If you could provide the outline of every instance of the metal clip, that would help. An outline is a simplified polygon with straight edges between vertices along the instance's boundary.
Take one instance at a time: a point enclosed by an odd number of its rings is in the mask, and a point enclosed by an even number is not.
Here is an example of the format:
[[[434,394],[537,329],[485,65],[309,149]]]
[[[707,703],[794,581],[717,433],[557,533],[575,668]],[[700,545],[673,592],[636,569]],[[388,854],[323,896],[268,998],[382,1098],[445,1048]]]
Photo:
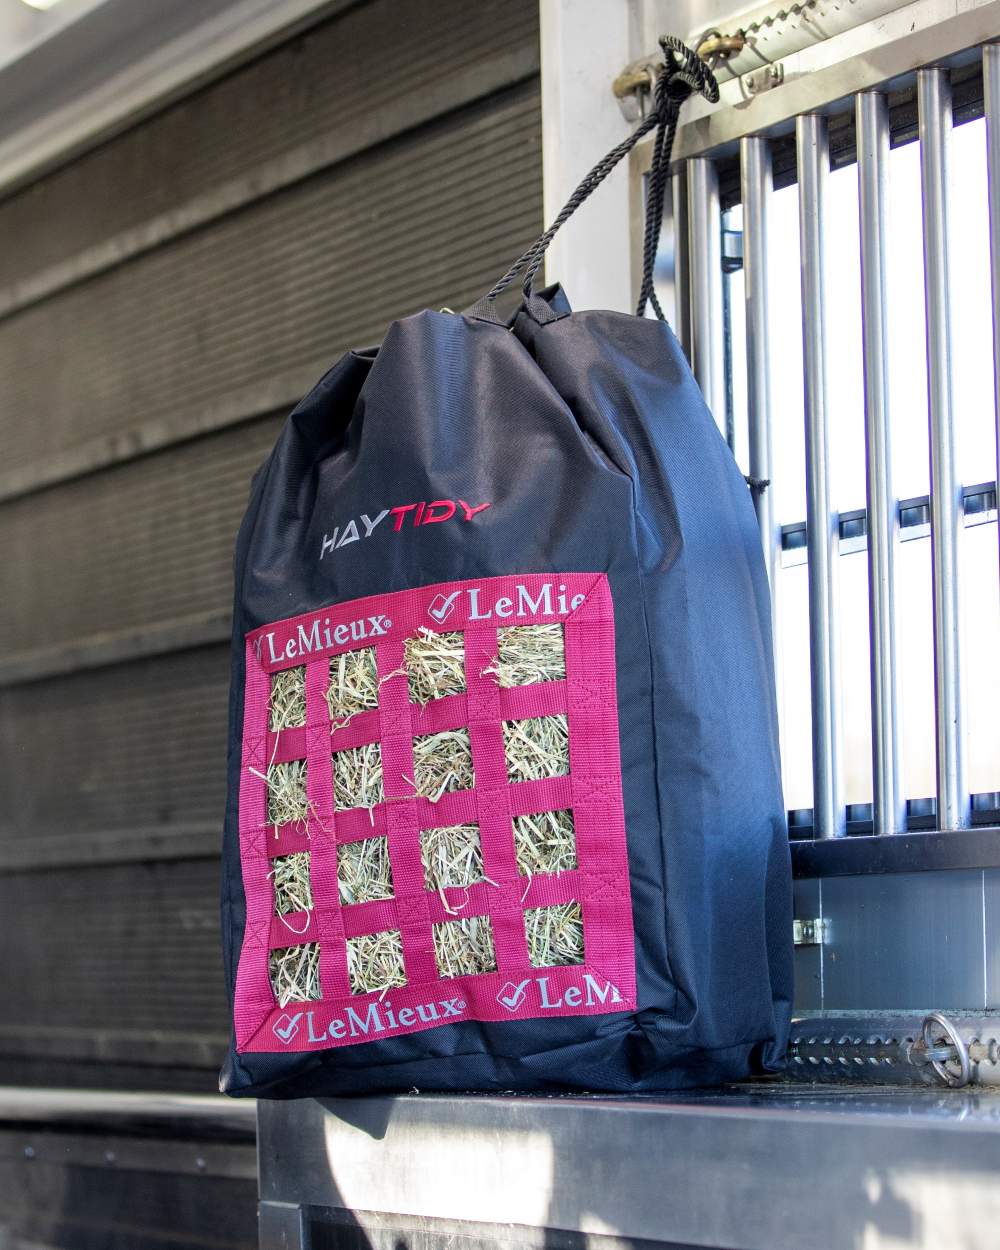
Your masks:
[[[612,89],[618,101],[625,119],[631,123],[639,121],[645,116],[647,103],[651,99],[655,89],[657,75],[660,62],[656,56],[648,56],[630,64],[613,80]]]
[[[929,1065],[942,1083],[952,1088],[960,1088],[970,1084],[972,1072],[969,1048],[961,1037],[956,1026],[943,1013],[935,1012],[924,1017],[920,1039],[909,1048],[908,1060],[915,1065]]]

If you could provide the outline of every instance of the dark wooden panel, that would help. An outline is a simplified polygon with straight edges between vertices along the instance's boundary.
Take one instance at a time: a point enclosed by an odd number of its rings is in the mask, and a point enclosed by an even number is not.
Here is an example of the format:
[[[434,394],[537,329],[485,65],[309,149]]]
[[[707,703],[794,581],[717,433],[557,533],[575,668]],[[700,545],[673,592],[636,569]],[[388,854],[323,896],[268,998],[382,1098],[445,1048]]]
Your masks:
[[[0,1243],[12,1250],[154,1250],[197,1250],[198,1246],[220,1250],[254,1250],[258,1244],[256,1218],[256,1184],[252,1179],[133,1170],[119,1166],[82,1166],[23,1156],[19,1136],[4,1134],[0,1142]],[[164,1155],[176,1148],[164,1143]],[[233,1154],[250,1148],[233,1147]]]
[[[115,234],[163,213],[309,141],[369,127],[382,135],[393,132],[388,117],[401,97],[414,92],[425,99],[442,83],[454,98],[463,93],[463,81],[482,92],[492,89],[484,80],[484,65],[492,59],[522,48],[537,59],[537,0],[372,0],[312,29],[0,203],[0,237],[18,240],[18,246],[0,249],[0,287],[29,276]]]
[[[62,643],[79,642],[98,634],[138,629],[208,611],[229,609],[232,598],[232,548],[254,470],[267,457],[284,417],[255,422],[135,460],[0,507],[0,548],[6,552],[4,577],[7,593],[0,602],[0,634],[5,640],[3,663],[20,653],[40,652]]]
[[[159,828],[166,839],[172,830],[194,830],[201,835],[220,827],[224,803],[228,684],[228,647],[220,645],[25,685],[0,692],[0,791],[6,798],[0,809],[0,863],[30,863],[34,849],[47,856],[50,842],[75,861],[87,858],[87,835],[122,833],[128,836]],[[125,905],[125,900],[113,895],[108,901],[109,911]],[[206,849],[218,845],[212,837]]]
[[[541,215],[538,84],[530,84],[378,150],[0,322],[0,405],[7,471],[35,463],[99,436],[115,434],[144,423],[232,401],[239,392],[253,410],[254,393],[273,385],[274,378],[313,362],[319,371],[347,346],[378,339],[389,320],[427,305],[460,307],[474,299],[538,231]]]
[[[63,1030],[73,1051],[76,1033],[85,1029],[95,1038],[134,1040],[131,1048],[137,1060],[154,1058],[158,1043],[152,1038],[148,1050],[143,1035],[151,1032],[208,1046],[228,1030],[218,918],[219,864],[208,860],[53,869],[46,872],[0,875],[0,913],[4,918],[4,957],[0,964],[0,997],[16,1010],[16,1022],[6,1015],[1,1049],[11,1050],[18,1033],[37,1031],[45,1048],[56,1049]]]

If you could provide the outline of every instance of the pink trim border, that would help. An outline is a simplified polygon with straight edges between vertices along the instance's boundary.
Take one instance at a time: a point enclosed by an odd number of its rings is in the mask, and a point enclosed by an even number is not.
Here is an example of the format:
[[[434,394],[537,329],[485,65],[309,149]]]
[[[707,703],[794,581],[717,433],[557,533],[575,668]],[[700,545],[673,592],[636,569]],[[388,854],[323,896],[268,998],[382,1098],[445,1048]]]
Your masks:
[[[246,636],[246,676],[240,805],[240,847],[248,917],[237,973],[234,1019],[239,1052],[310,1051],[414,1032],[459,1020],[502,1021],[635,1010],[634,946],[619,754],[612,598],[604,574],[566,573],[509,576],[445,583],[343,603],[263,626]],[[498,626],[563,623],[567,680],[501,689],[487,670],[496,654]],[[410,703],[405,675],[400,675],[404,639],[422,628],[465,634],[467,691],[421,707]],[[503,752],[501,721],[565,712],[570,733],[570,774],[542,781],[510,782]],[[435,805],[412,794],[412,736],[457,727],[469,727],[475,777],[473,789],[446,795]],[[453,823],[478,823],[488,882],[445,891],[445,900],[425,888],[418,830]],[[579,867],[555,876],[523,877],[516,868],[511,821],[516,814],[572,808]],[[325,698],[330,657],[362,646],[375,646],[382,681],[379,708],[333,730]],[[585,957],[582,965],[536,969],[529,961],[523,923],[524,910],[578,900],[583,916]],[[437,975],[430,925],[469,915],[491,917],[498,971],[454,979]],[[336,844],[372,836],[387,837],[395,892],[392,900],[343,906],[338,902]],[[347,972],[346,939],[390,927],[402,933],[407,985],[383,995],[351,994]],[[334,750],[376,741],[381,743],[386,800],[371,810],[334,810],[330,761]],[[269,950],[318,941],[322,999],[278,1006],[269,983]],[[265,774],[270,763],[306,759],[310,819],[301,825],[267,826]],[[308,849],[315,908],[279,918],[273,912],[272,858]],[[306,666],[306,725],[274,733],[268,723],[270,674],[302,663]]]

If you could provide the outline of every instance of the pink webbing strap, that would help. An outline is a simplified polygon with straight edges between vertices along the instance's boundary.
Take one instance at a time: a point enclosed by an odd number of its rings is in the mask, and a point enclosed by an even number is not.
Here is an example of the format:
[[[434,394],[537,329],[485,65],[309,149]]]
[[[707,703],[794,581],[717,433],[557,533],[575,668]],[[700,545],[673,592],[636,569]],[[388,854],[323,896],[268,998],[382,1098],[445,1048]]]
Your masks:
[[[387,807],[386,824],[398,929],[402,938],[405,973],[408,982],[422,983],[436,979],[437,973],[423,871],[415,786],[412,714],[405,665],[403,640],[382,643],[378,646],[379,704],[383,782]]]
[[[485,671],[495,665],[498,651],[497,630],[495,626],[476,624],[465,629],[465,661],[469,719],[477,804],[477,815],[485,876],[496,885],[490,892],[489,910],[498,970],[506,977],[522,971],[528,964],[528,952],[520,901],[524,886],[519,878],[515,856],[510,805],[510,789],[502,730],[500,691],[495,679]]]

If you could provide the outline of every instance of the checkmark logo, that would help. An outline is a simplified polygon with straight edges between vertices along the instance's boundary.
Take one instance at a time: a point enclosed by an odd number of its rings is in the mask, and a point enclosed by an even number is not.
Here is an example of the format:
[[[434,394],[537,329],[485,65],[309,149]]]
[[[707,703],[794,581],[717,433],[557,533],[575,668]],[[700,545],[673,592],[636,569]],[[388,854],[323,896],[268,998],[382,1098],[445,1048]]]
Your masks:
[[[497,1001],[508,1010],[512,1012],[516,1011],[524,1001],[530,982],[529,978],[516,985],[508,981],[501,990],[497,997]]]
[[[287,1013],[283,1014],[272,1026],[272,1030],[277,1038],[283,1043],[287,1045],[293,1040],[299,1030],[299,1024],[303,1013],[299,1012],[291,1016]]]
[[[447,596],[442,593],[438,594],[428,607],[428,613],[436,622],[440,624],[447,620],[455,609],[456,601],[462,591],[456,591]]]

